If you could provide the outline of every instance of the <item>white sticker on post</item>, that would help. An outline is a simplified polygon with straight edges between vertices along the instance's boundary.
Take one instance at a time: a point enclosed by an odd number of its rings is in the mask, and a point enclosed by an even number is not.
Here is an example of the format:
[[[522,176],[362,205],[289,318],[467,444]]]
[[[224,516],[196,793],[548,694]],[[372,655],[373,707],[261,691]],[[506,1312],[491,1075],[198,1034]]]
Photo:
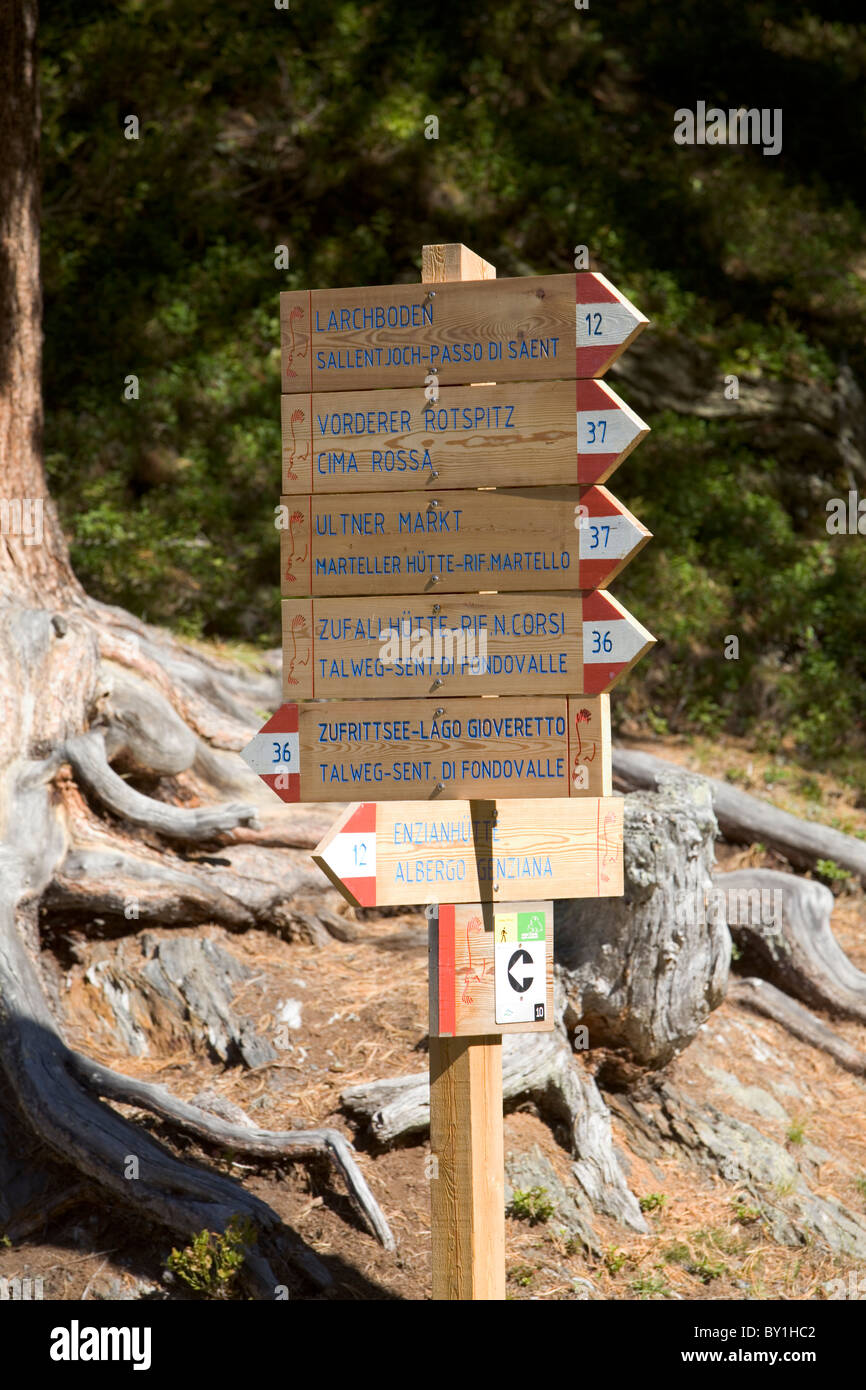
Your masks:
[[[518,910],[495,913],[494,967],[495,1019],[497,1024],[540,1022],[545,1020],[547,995],[547,946],[546,915],[543,910]]]

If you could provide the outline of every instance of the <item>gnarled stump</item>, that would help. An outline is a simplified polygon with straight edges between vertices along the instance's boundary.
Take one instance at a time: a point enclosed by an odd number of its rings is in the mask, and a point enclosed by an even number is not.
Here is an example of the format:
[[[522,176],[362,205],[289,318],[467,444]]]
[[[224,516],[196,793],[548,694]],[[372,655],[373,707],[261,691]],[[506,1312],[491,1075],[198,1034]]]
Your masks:
[[[702,908],[710,886],[716,824],[709,795],[701,779],[673,774],[658,793],[636,793],[626,797],[624,829],[625,892],[623,898],[579,900],[557,905],[555,952],[566,997],[565,1024],[587,1026],[590,1046],[624,1049],[641,1065],[659,1069],[686,1047],[708,1015],[724,998],[730,955],[730,938],[725,924],[707,922]]]

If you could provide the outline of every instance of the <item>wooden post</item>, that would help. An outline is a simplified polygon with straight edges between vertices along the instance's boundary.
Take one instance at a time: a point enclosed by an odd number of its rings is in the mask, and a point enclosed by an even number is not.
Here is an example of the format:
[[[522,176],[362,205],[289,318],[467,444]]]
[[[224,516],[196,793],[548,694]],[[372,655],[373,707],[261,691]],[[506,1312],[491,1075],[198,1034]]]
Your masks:
[[[504,1138],[503,1131],[501,1036],[487,1035],[468,1038],[429,1038],[431,1152],[438,1163],[431,1180],[432,1294],[434,1300],[505,1300]],[[461,244],[424,246],[422,254],[422,279],[424,283],[495,278],[495,268]]]
[[[504,1146],[503,1133],[501,1037],[496,1035],[466,1038],[429,1038],[431,1149],[439,1167],[431,1181],[433,1300],[501,1300],[505,1298]]]

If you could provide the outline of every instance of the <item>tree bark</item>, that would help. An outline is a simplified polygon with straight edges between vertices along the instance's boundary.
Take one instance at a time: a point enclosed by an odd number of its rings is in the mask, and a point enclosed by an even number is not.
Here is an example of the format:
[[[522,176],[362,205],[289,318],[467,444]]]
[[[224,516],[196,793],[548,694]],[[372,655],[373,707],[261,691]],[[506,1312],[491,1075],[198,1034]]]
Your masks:
[[[740,954],[738,973],[758,976],[805,1003],[840,1017],[866,1022],[866,977],[843,952],[832,932],[831,917],[835,900],[829,889],[822,884],[777,871],[762,869],[747,869],[715,875],[714,888],[721,898],[716,907],[722,910]]]
[[[330,1273],[265,1203],[219,1173],[186,1165],[103,1099],[135,1104],[203,1141],[237,1140],[249,1154],[300,1162],[325,1156],[344,1180],[370,1231],[389,1248],[394,1242],[348,1143],[330,1130],[278,1134],[234,1129],[156,1088],[128,1080],[73,1052],[65,1043],[43,986],[37,923],[40,905],[63,913],[73,904],[91,912],[103,901],[123,911],[123,891],[149,899],[155,920],[196,922],[216,917],[236,927],[258,919],[271,904],[285,926],[293,920],[277,874],[248,893],[242,864],[217,874],[171,861],[160,872],[152,865],[169,844],[231,844],[237,830],[249,841],[239,855],[251,866],[293,843],[292,834],[258,827],[262,785],[233,757],[255,730],[259,705],[278,697],[278,683],[201,655],[122,612],[89,599],[72,573],[67,545],[46,485],[42,449],[38,143],[39,129],[35,0],[8,0],[0,26],[0,1058],[23,1123],[63,1163],[84,1174],[89,1192],[101,1189],[187,1238],[203,1229],[222,1230],[236,1212],[252,1219],[261,1247],[245,1251],[248,1282],[259,1297],[274,1298],[278,1280],[269,1261],[288,1259],[319,1288],[332,1283]],[[165,776],[183,779],[193,805],[181,807],[132,789],[117,768],[154,782]],[[127,1181],[124,1164],[131,1153],[141,1161],[139,1181]],[[247,794],[249,800],[207,804],[227,788]],[[305,876],[289,861],[285,881],[298,887]],[[306,840],[311,828],[302,824],[294,836]],[[70,1190],[83,1190],[77,1174]],[[96,883],[81,882],[93,870]]]
[[[62,598],[67,605],[82,594],[70,567],[66,543],[46,487],[42,453],[40,227],[39,144],[40,116],[36,44],[37,0],[11,0],[4,9],[0,38],[0,215],[0,500],[5,504],[0,531],[0,594],[28,597],[43,604]],[[41,512],[41,541],[21,534],[24,503],[31,520]]]

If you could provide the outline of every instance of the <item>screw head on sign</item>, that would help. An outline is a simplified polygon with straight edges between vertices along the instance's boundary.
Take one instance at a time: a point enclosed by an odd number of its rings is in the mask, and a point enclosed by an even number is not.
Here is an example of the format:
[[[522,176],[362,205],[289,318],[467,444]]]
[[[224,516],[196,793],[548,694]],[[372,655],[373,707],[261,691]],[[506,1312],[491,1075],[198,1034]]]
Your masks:
[[[439,706],[434,713],[434,717],[441,717],[444,713],[444,707]]]
[[[428,510],[434,509],[439,507],[441,505],[437,499],[428,499]]]
[[[441,606],[438,604],[434,604],[432,611],[434,615],[438,615],[441,610]]]
[[[437,688],[443,684],[443,680],[440,678],[436,678],[433,683],[433,689]]]
[[[435,479],[440,476],[438,470],[432,470],[430,475],[431,479]]]

